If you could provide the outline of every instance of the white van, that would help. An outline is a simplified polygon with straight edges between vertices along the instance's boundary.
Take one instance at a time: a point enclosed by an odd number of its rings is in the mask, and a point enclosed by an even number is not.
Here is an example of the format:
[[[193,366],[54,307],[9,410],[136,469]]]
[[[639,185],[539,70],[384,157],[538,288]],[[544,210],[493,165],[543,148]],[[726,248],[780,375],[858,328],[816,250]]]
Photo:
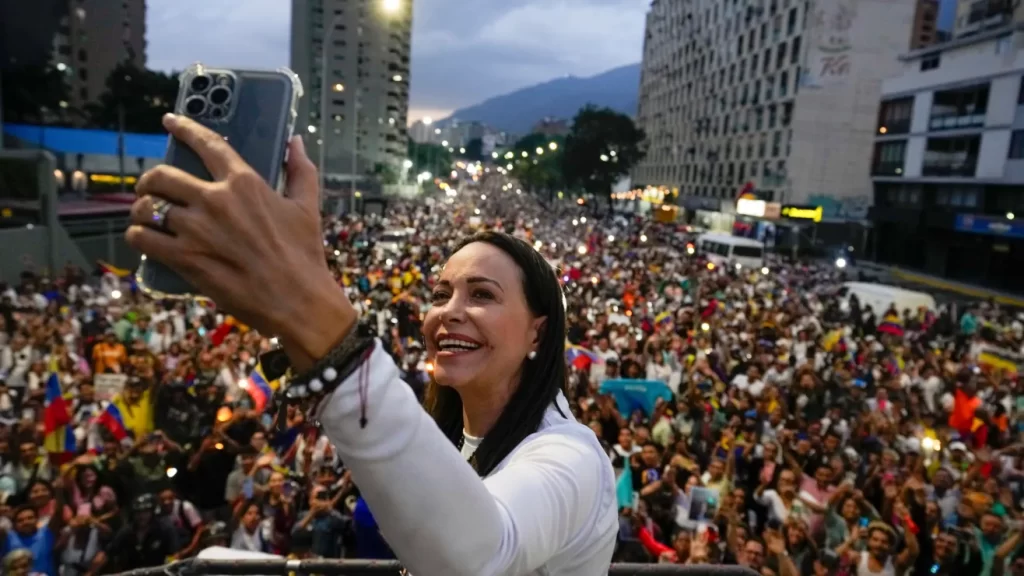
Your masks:
[[[710,261],[721,267],[732,262],[743,267],[758,268],[764,265],[764,247],[761,241],[719,233],[706,233],[697,237],[696,246]]]
[[[893,304],[901,317],[904,311],[908,309],[915,313],[921,306],[933,311],[937,310],[936,301],[931,294],[909,290],[889,285],[863,282],[845,282],[840,289],[840,307],[846,313],[849,309],[850,295],[856,295],[862,309],[869,304],[879,319]]]
[[[377,238],[377,245],[383,252],[382,256],[389,256],[399,254],[405,246],[409,238],[415,234],[416,230],[413,228],[405,228],[403,229],[389,229],[384,231],[381,236]]]

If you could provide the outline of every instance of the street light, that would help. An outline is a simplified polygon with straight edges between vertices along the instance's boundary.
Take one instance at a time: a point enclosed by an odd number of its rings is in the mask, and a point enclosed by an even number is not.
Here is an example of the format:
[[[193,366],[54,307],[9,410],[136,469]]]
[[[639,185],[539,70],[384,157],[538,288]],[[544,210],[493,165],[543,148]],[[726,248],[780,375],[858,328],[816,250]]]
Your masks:
[[[392,14],[396,12],[400,9],[402,4],[401,0],[383,0],[383,8],[386,13]]]
[[[552,151],[556,151],[558,148],[558,144],[555,142],[551,142],[549,145],[549,149]]]
[[[543,147],[537,147],[536,149],[536,153],[539,155],[543,155],[544,151]]]

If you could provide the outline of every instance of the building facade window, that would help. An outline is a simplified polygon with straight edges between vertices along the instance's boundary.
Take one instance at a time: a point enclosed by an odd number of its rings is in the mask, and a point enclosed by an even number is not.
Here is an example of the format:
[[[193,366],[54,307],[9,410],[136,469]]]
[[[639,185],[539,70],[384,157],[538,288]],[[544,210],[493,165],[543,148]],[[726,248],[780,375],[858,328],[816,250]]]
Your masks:
[[[948,176],[971,177],[975,175],[980,144],[980,136],[975,136],[943,138],[930,138],[927,142],[922,169],[922,176]]]
[[[935,206],[957,208],[973,208],[978,206],[979,200],[983,193],[983,189],[976,186],[956,186],[943,186],[938,189],[935,196]]]
[[[933,54],[922,58],[920,64],[920,71],[926,71],[936,69],[940,66],[940,54]]]
[[[1024,130],[1016,130],[1012,132],[1008,156],[1009,159],[1024,159]]]
[[[876,144],[872,171],[874,175],[897,176],[902,176],[903,170],[906,147],[906,141],[891,141],[887,142],[881,142]]]
[[[910,128],[913,109],[914,97],[908,97],[895,100],[885,101],[881,103],[879,112],[878,131],[881,134],[903,134],[909,132]]]
[[[985,118],[989,96],[989,86],[988,83],[952,90],[934,92],[929,124],[929,130],[944,130],[983,126],[985,122]]]

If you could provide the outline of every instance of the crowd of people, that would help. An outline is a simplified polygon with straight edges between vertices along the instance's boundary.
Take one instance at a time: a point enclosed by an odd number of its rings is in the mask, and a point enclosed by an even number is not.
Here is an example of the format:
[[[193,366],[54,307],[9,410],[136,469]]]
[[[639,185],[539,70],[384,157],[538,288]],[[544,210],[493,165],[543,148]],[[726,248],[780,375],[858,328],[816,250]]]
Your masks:
[[[985,302],[912,310],[873,310],[842,291],[843,270],[771,259],[762,270],[708,262],[686,227],[572,203],[547,205],[494,174],[421,201],[390,204],[385,215],[347,215],[324,219],[324,257],[363,318],[359,329],[381,338],[403,371],[405,381],[420,395],[433,367],[421,344],[420,326],[438,269],[460,240],[476,229],[500,229],[528,241],[560,272],[568,315],[566,396],[577,419],[589,425],[605,446],[619,483],[620,529],[615,561],[745,565],[766,576],[941,574],[1024,575],[1020,530],[1024,488],[1016,366],[984,358],[992,350],[1018,354],[1024,343],[1024,327],[1013,311]],[[0,556],[5,574],[93,575],[161,565],[214,546],[300,558],[392,558],[392,553],[348,473],[324,435],[293,406],[283,406],[257,360],[277,342],[246,327],[208,302],[151,300],[118,270],[104,267],[99,278],[70,266],[57,275],[27,268],[19,281],[0,286]]]

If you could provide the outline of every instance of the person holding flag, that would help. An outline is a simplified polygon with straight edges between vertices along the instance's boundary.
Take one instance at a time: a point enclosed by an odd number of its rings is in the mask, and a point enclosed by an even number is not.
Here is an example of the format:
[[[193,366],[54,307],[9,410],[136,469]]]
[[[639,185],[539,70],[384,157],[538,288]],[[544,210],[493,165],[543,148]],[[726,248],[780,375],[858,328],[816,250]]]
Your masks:
[[[44,447],[54,465],[63,465],[74,459],[77,449],[77,442],[71,422],[71,416],[68,404],[63,395],[57,373],[53,371],[47,379],[45,394],[45,401],[43,413]]]

